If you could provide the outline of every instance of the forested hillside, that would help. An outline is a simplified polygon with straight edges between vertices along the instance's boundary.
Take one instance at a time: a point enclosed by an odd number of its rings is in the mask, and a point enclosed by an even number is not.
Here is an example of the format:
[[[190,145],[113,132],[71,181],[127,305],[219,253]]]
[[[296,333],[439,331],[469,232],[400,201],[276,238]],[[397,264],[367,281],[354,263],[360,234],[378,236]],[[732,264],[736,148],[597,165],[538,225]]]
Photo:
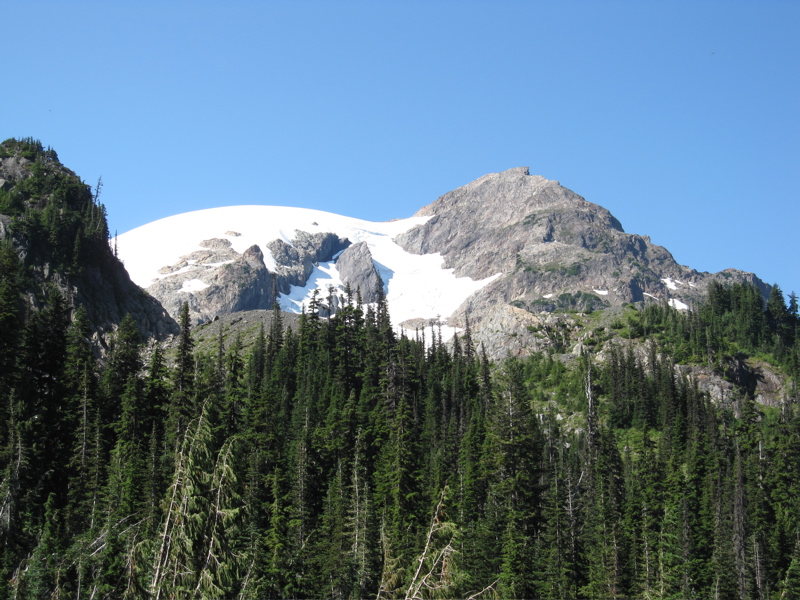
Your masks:
[[[3,330],[5,340],[0,344],[10,344],[17,334],[16,324],[27,309],[37,310],[46,305],[48,296],[56,290],[61,296],[63,305],[71,309],[83,308],[89,321],[91,331],[105,352],[106,335],[114,330],[127,312],[132,316],[141,334],[162,339],[177,332],[177,324],[157,301],[135,286],[110,246],[105,206],[99,201],[102,184],[99,180],[94,190],[60,162],[55,151],[30,138],[19,140],[11,138],[0,143],[0,280],[7,310],[0,318],[6,320],[9,330]]]
[[[605,342],[605,362],[594,361],[594,350],[568,365],[546,354],[491,365],[465,333],[450,351],[438,341],[395,337],[384,301],[364,309],[353,299],[332,319],[321,318],[313,304],[303,316],[297,333],[283,328],[278,310],[271,327],[246,351],[235,338],[207,354],[195,353],[186,311],[178,351],[169,359],[157,344],[147,365],[142,362],[143,341],[129,318],[119,326],[105,368],[94,362],[84,313],[69,316],[55,293],[45,309],[29,318],[16,339],[3,335],[1,392],[3,401],[1,516],[3,597],[25,598],[68,597],[148,598],[407,597],[599,598],[615,597],[790,598],[800,593],[800,416],[793,391],[782,408],[759,407],[744,390],[734,409],[714,407],[690,380],[675,376],[674,360],[715,361],[729,352],[756,353],[797,376],[798,310],[776,294],[763,311],[757,289],[719,286],[702,310],[686,315],[658,304],[635,312],[617,326],[622,338]],[[13,296],[4,286],[2,313],[8,315]],[[663,351],[644,340],[660,335]]]

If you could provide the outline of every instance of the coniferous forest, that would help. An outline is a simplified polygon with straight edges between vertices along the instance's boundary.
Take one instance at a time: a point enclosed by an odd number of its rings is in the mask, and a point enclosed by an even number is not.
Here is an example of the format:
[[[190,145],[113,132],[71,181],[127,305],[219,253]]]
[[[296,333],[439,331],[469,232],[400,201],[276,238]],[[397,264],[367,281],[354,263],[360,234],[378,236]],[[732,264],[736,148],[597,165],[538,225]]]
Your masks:
[[[800,409],[794,383],[800,370],[800,320],[794,294],[788,304],[777,285],[766,303],[754,286],[713,284],[704,306],[682,313],[660,303],[628,309],[614,326],[615,336],[572,358],[540,353],[493,363],[472,340],[469,328],[451,344],[396,335],[385,299],[365,307],[350,293],[332,318],[323,318],[313,302],[295,329],[283,326],[279,312],[248,348],[238,335],[221,336],[211,350],[196,347],[185,308],[178,342],[170,349],[142,338],[132,318],[124,317],[101,361],[84,310],[70,311],[57,289],[49,289],[39,311],[28,310],[23,292],[26,274],[11,243],[0,244],[0,596],[10,598],[660,598],[779,599],[800,597]],[[684,365],[700,365],[723,372],[729,360],[756,358],[786,376],[788,390],[780,406],[762,406],[744,385],[730,404],[713,403]]]

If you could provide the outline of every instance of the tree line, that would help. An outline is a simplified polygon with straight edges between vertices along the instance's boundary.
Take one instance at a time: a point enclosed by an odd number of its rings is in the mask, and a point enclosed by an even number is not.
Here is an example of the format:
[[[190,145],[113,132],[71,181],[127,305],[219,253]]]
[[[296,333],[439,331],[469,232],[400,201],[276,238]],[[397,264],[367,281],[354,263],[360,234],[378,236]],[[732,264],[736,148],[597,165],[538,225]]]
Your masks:
[[[493,364],[474,343],[468,328],[447,347],[438,335],[408,337],[394,333],[385,299],[365,307],[349,292],[334,317],[322,318],[316,301],[302,315],[297,332],[283,326],[279,310],[249,349],[237,335],[220,336],[213,351],[195,349],[186,306],[181,317],[181,334],[172,351],[142,340],[130,316],[120,324],[104,364],[94,359],[89,324],[82,309],[71,315],[55,290],[42,310],[25,316],[15,287],[15,258],[6,244],[0,254],[0,395],[3,413],[0,434],[0,595],[5,597],[248,598],[315,597],[354,598],[791,598],[800,594],[800,417],[792,393],[782,408],[761,407],[745,389],[734,407],[717,406],[675,368],[676,356],[715,361],[752,343],[761,356],[791,368],[790,346],[796,344],[797,316],[789,307],[776,319],[777,300],[752,312],[753,324],[738,314],[757,291],[743,287],[713,288],[708,303],[686,316],[666,306],[647,307],[630,318],[628,337],[660,336],[661,345],[608,343],[602,363],[587,355],[566,362],[545,353]]]

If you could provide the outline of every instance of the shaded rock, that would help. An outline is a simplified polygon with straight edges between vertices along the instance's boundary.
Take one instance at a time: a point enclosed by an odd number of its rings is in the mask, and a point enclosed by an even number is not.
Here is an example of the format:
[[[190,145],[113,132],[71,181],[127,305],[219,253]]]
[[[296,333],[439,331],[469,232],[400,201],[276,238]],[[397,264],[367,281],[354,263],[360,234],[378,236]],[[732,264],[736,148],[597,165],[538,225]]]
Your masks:
[[[275,301],[273,276],[266,268],[262,251],[258,246],[251,246],[240,256],[231,249],[228,240],[220,240],[228,243],[203,242],[207,249],[182,257],[177,264],[170,267],[175,273],[155,282],[147,289],[151,294],[160,299],[165,308],[173,315],[178,315],[184,302],[188,303],[192,324],[206,323],[216,316],[244,310],[271,309]]]
[[[124,267],[109,251],[107,255],[95,256],[85,264],[79,273],[65,273],[52,268],[52,257],[38,248],[32,247],[23,239],[13,235],[10,228],[11,218],[0,214],[0,241],[9,236],[28,273],[31,286],[25,292],[28,304],[35,310],[42,308],[41,291],[45,285],[51,285],[58,289],[65,301],[67,306],[74,310],[83,306],[99,349],[103,350],[107,348],[109,336],[127,313],[131,315],[143,337],[163,340],[178,333],[178,326],[158,300],[133,283]]]
[[[378,301],[377,290],[385,286],[375,266],[368,245],[363,241],[350,246],[341,253],[336,262],[339,274],[343,283],[349,285],[353,294],[359,291],[363,302],[372,303]]]
[[[279,239],[271,241],[267,245],[277,266],[278,286],[280,293],[288,294],[291,286],[304,286],[313,270],[315,263],[330,261],[337,254],[349,246],[351,242],[329,232],[312,234],[303,231],[297,230],[291,244]]]

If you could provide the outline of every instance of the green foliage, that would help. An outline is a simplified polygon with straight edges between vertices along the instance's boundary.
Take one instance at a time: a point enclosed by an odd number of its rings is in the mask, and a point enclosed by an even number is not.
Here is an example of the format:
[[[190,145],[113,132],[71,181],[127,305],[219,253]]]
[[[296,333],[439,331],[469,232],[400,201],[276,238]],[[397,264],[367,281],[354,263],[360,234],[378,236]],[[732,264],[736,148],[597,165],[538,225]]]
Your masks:
[[[757,355],[778,366],[784,367],[794,379],[800,374],[800,318],[786,306],[780,287],[773,286],[766,308],[759,290],[755,286],[744,284],[723,285],[713,281],[709,287],[708,300],[695,311],[677,311],[662,303],[649,303],[641,311],[628,313],[628,333],[631,338],[654,338],[668,349],[677,362],[705,363],[712,366],[719,365],[728,357],[746,358],[753,355]]]
[[[474,347],[469,329],[448,348],[437,337],[429,345],[393,334],[384,300],[366,310],[350,296],[332,318],[321,318],[315,305],[301,320],[299,331],[284,330],[278,314],[249,350],[222,332],[213,351],[196,350],[186,310],[174,362],[170,366],[157,346],[144,367],[143,346],[130,317],[120,323],[104,366],[94,361],[86,315],[76,312],[71,325],[59,294],[52,293],[46,307],[19,327],[19,264],[12,247],[0,247],[3,342],[3,425],[0,452],[0,589],[3,597],[281,597],[386,598],[791,597],[799,588],[800,411],[793,395],[780,410],[757,406],[744,385],[730,408],[716,406],[674,367],[677,356],[716,367],[747,347],[790,369],[796,338],[796,308],[776,296],[766,304],[745,288],[715,288],[707,305],[687,316],[657,304],[629,314],[626,326],[647,339],[636,345],[608,344],[602,364],[585,355],[567,363],[539,353],[493,365]]]
[[[37,159],[58,161],[57,153],[51,148],[45,149],[40,141],[30,137],[19,139],[12,138],[6,139],[0,146],[0,158],[7,158],[18,154],[23,158],[29,161],[36,161]]]
[[[25,176],[11,177],[5,188],[0,191],[0,213],[12,217],[11,230],[38,250],[32,260],[47,260],[58,270],[74,274],[80,273],[89,261],[109,258],[107,221],[105,207],[97,202],[99,190],[95,193],[73,173],[61,165],[54,150],[42,146],[41,142],[28,138],[19,141],[12,138],[0,144],[0,154],[18,159]]]

